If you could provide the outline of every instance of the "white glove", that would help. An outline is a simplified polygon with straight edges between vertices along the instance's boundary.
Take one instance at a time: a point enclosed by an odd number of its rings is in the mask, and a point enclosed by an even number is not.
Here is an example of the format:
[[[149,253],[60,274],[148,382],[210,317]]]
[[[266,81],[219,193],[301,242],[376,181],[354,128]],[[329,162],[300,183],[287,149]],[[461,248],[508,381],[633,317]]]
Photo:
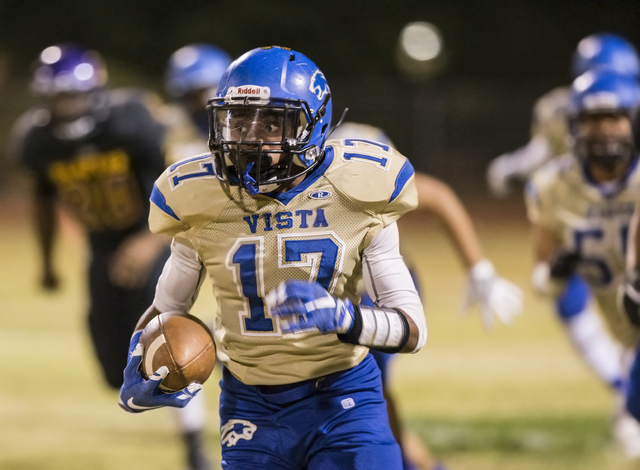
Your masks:
[[[564,289],[566,282],[563,280],[554,280],[551,276],[551,268],[549,263],[540,261],[535,264],[531,275],[531,285],[534,292],[541,297],[554,298],[560,295]]]
[[[522,290],[511,282],[497,276],[494,266],[489,260],[484,259],[475,264],[469,271],[467,281],[467,288],[463,304],[463,311],[467,311],[477,304],[479,305],[483,323],[488,330],[494,326],[494,314],[503,324],[510,324],[516,315],[522,314]]]
[[[508,196],[511,191],[510,183],[514,176],[514,174],[510,160],[509,161],[510,154],[503,154],[492,160],[488,166],[486,176],[488,185],[490,190],[494,196],[501,198]]]

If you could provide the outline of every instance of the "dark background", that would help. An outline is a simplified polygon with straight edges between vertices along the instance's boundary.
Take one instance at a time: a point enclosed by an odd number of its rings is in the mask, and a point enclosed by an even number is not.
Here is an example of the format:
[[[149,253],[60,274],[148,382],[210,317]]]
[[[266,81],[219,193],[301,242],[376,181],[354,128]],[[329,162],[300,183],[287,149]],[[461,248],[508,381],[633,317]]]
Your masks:
[[[0,1],[0,50],[3,54],[0,105],[0,144],[5,144],[10,123],[29,105],[28,83],[31,65],[42,49],[56,42],[78,42],[104,54],[113,86],[144,85],[164,94],[162,77],[168,56],[179,47],[192,42],[213,42],[235,57],[255,47],[276,44],[290,47],[310,57],[325,73],[334,95],[334,124],[345,106],[350,108],[348,120],[372,123],[385,129],[401,152],[409,156],[418,168],[446,179],[455,189],[486,192],[483,171],[491,158],[527,142],[531,108],[537,97],[553,87],[570,83],[570,58],[579,40],[590,33],[606,31],[617,33],[640,46],[640,1],[536,0],[405,0],[385,1],[314,0],[180,1],[146,0],[8,0]],[[438,27],[444,39],[443,68],[427,80],[415,80],[404,75],[395,64],[399,30],[409,21],[429,21]]]

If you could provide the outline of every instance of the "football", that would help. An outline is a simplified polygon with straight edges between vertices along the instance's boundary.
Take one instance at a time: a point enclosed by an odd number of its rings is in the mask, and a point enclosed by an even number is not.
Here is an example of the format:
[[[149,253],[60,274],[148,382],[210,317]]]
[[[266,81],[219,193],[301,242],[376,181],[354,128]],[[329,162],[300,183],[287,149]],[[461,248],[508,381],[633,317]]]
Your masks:
[[[216,353],[214,341],[210,329],[198,318],[190,314],[179,312],[167,312],[157,316],[146,325],[140,337],[140,342],[144,347],[141,370],[146,379],[162,366],[167,366],[169,370],[168,374],[159,386],[162,391],[169,392],[177,392],[192,383],[203,384],[209,377],[215,365]]]

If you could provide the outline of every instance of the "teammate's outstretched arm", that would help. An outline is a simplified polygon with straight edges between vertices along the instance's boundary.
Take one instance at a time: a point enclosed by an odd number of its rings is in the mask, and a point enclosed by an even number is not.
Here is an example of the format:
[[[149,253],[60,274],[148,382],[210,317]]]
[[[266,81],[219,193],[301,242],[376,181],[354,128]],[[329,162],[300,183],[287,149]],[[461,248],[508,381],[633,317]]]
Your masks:
[[[427,210],[435,214],[441,221],[468,271],[467,290],[463,307],[466,311],[478,303],[481,311],[483,322],[487,328],[493,326],[495,316],[504,323],[510,323],[516,315],[520,314],[522,309],[522,290],[510,282],[498,276],[492,263],[484,257],[480,243],[470,216],[460,200],[449,186],[436,178],[416,172],[415,179],[416,186],[418,193],[418,210]]]
[[[541,135],[534,135],[525,145],[512,152],[503,154],[493,159],[487,169],[487,179],[488,185],[492,193],[498,197],[506,197],[511,191],[511,183],[515,180],[524,180],[533,172],[547,161],[553,156],[552,150],[550,145],[546,138]]]
[[[423,308],[409,272],[399,254],[397,225],[393,223],[382,230],[365,250],[362,257],[364,278],[368,293],[378,307],[355,305],[348,299],[335,298],[319,284],[294,280],[286,281],[267,295],[265,302],[269,308],[270,315],[279,319],[283,333],[296,333],[311,329],[317,329],[325,334],[336,333],[341,341],[361,345],[387,352],[417,352],[426,342],[426,324]]]

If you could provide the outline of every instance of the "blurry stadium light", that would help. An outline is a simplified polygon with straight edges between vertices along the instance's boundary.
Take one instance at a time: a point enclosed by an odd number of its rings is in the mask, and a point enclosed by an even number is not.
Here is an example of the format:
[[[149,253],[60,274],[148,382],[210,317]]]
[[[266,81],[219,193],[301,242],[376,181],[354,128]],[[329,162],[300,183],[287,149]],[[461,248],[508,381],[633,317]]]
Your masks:
[[[428,22],[413,22],[405,26],[402,31],[400,38],[402,46],[408,57],[417,61],[426,61],[436,58],[440,53],[442,44],[440,36],[436,28]]]
[[[57,46],[50,46],[43,50],[40,57],[42,63],[48,65],[52,64],[56,62],[60,59],[62,54],[61,49]]]
[[[82,63],[75,67],[73,74],[79,80],[87,80],[91,78],[94,74],[94,69],[92,65],[87,63]]]
[[[410,22],[401,30],[398,40],[398,45],[396,54],[399,68],[412,78],[420,80],[425,79],[429,77],[442,68],[443,62],[442,54],[443,48],[442,36],[435,25],[424,21]]]

